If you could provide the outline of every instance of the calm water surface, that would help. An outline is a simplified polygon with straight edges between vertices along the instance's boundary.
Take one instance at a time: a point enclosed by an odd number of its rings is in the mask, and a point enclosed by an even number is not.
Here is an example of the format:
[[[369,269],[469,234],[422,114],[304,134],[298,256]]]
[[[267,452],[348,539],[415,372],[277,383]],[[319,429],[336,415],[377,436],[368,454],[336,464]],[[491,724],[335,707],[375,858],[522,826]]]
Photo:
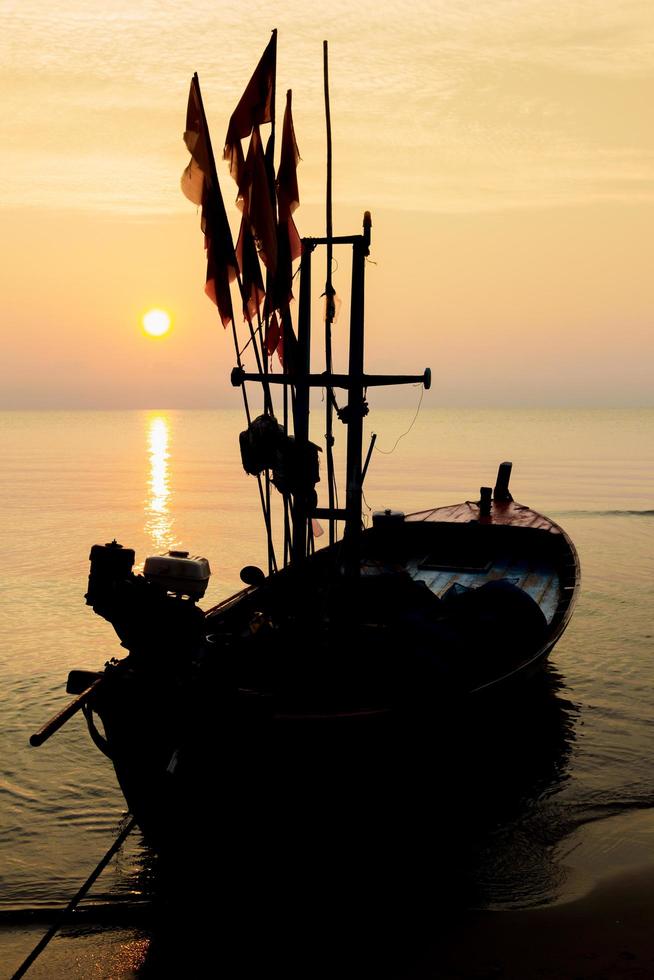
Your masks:
[[[492,806],[493,815],[476,842],[463,853],[471,902],[497,908],[520,907],[564,900],[610,872],[649,864],[654,843],[654,626],[651,613],[654,572],[654,410],[533,411],[442,411],[423,409],[409,433],[388,453],[412,421],[413,411],[376,411],[369,418],[369,431],[379,435],[364,490],[369,509],[392,507],[410,511],[477,497],[479,486],[493,484],[498,461],[514,460],[512,489],[517,499],[548,514],[564,526],[578,546],[584,587],[572,624],[555,651],[546,722],[556,728],[547,751],[534,753],[533,773],[524,756],[504,773],[520,785],[519,806]],[[148,555],[177,545],[210,558],[213,575],[205,607],[237,590],[242,565],[266,562],[256,486],[242,471],[236,442],[242,414],[229,411],[0,413],[2,508],[3,512],[2,633],[4,652],[0,668],[3,709],[0,794],[1,922],[65,904],[117,834],[126,811],[109,762],[91,746],[80,715],[39,750],[28,748],[28,736],[69,699],[64,690],[69,667],[97,668],[121,651],[110,626],[84,606],[90,545],[115,538],[136,550],[138,564]],[[151,859],[135,833],[86,902],[131,907],[148,900]],[[487,790],[496,796],[507,789],[508,778]],[[475,800],[482,813],[489,800]]]

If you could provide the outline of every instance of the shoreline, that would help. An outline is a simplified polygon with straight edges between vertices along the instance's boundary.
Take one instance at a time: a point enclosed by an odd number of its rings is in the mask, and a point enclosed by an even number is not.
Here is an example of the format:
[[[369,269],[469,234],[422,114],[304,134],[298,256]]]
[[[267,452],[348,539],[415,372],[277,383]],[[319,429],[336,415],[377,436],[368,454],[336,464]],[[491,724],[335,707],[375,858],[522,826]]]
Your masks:
[[[654,864],[635,871],[617,873],[599,883],[583,897],[538,908],[504,911],[474,911],[445,913],[434,930],[400,949],[391,972],[382,974],[400,980],[604,980],[650,980],[654,975]],[[33,980],[85,980],[89,977],[122,980],[138,977],[150,943],[147,928],[76,922],[58,934],[27,974]],[[10,926],[0,928],[6,972],[1,975],[9,978],[45,931],[43,926]],[[320,972],[320,961],[307,965],[307,975]],[[164,974],[149,970],[144,974],[150,977]],[[369,975],[381,977],[378,965]],[[219,963],[207,963],[207,967],[219,968]],[[180,944],[184,944],[184,935],[180,930]]]

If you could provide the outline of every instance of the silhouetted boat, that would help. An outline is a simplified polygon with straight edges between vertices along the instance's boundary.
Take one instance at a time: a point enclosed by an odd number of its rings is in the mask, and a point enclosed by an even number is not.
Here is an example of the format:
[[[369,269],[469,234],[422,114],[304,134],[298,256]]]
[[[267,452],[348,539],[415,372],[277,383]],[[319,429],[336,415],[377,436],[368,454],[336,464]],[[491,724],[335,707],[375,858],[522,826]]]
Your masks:
[[[230,123],[226,146],[245,211],[239,243],[240,289],[257,370],[245,371],[235,330],[237,362],[231,381],[243,390],[248,426],[240,437],[244,469],[258,478],[268,543],[269,571],[247,566],[242,572],[245,589],[205,613],[198,605],[210,577],[207,560],[178,551],[146,559],[143,576],[133,574],[134,552],[115,543],[93,546],[87,603],[112,624],[128,654],[97,672],[72,670],[67,687],[78,699],[33,738],[38,745],[81,706],[94,741],[111,758],[129,806],[151,839],[160,843],[179,838],[180,821],[186,813],[186,828],[209,822],[211,792],[218,787],[236,804],[231,821],[248,827],[257,801],[307,789],[304,805],[329,783],[353,787],[363,770],[376,770],[375,753],[387,758],[412,742],[416,723],[455,719],[461,707],[503,691],[540,667],[570,620],[579,584],[579,562],[572,541],[556,523],[513,501],[509,489],[510,463],[501,463],[494,489],[482,488],[479,500],[407,515],[393,509],[375,513],[371,528],[362,527],[362,487],[367,465],[362,452],[362,422],[368,410],[364,394],[370,386],[431,381],[429,370],[418,376],[378,376],[364,374],[364,273],[371,240],[371,217],[366,213],[361,234],[334,237],[329,214],[325,238],[302,238],[297,336],[290,315],[291,261],[298,252],[291,215],[298,200],[295,172],[297,157],[288,97],[276,200],[267,200],[277,220],[274,238],[260,202],[271,186],[258,126],[274,120],[274,35]],[[225,323],[234,323],[228,284],[237,265],[220,193],[196,75],[192,82],[185,139],[193,157],[185,176],[191,198],[201,205],[208,250],[207,287]],[[334,372],[330,336],[335,303],[331,272],[333,247],[353,250],[348,373]],[[320,247],[327,249],[324,373],[311,371],[311,284],[313,252]],[[310,389],[325,389],[328,504],[317,506],[318,449],[309,439]],[[339,507],[334,478],[332,417],[336,410],[347,431],[344,507]],[[279,492],[283,544],[277,556],[270,487]],[[254,384],[263,392],[263,413],[253,419],[245,389]],[[268,264],[267,302],[261,314],[264,289],[253,241]],[[283,372],[270,374],[267,359],[283,344]],[[328,546],[316,550],[317,520],[329,523]],[[280,422],[273,412],[273,390],[281,393]],[[346,391],[348,403],[338,408],[335,391]],[[239,140],[252,134],[246,159]],[[104,734],[94,724],[95,713],[101,718]]]

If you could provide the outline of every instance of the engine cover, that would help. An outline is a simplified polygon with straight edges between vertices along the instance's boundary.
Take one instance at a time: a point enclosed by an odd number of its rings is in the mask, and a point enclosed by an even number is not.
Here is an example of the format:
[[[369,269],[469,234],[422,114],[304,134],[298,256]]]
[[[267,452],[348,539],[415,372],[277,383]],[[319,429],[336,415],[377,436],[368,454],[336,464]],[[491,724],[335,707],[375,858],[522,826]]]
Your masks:
[[[161,555],[148,556],[145,561],[143,571],[144,576],[148,581],[158,584],[166,590],[180,596],[184,595],[196,600],[202,598],[205,594],[211,573],[209,563],[206,558],[198,556],[189,556],[189,552],[173,550]]]

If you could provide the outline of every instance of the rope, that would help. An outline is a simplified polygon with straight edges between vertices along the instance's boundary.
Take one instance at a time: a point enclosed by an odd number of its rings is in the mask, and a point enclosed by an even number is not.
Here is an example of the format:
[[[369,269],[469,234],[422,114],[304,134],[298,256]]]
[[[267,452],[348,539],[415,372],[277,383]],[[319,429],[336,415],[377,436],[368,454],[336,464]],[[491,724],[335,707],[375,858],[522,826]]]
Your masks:
[[[421,392],[415,414],[407,430],[400,435],[390,450],[384,450],[375,445],[374,448],[377,452],[388,455],[392,454],[401,440],[411,431],[418,417],[420,410],[424,394],[424,386],[421,385]]]
[[[132,817],[128,822],[94,870],[66,907],[60,914],[57,919],[17,970],[12,976],[10,980],[20,980],[31,966],[40,954],[44,950],[60,928],[64,925],[67,918],[95,882],[114,855],[120,848],[129,835],[136,824],[136,819]]]
[[[238,353],[238,356],[241,357],[245,352],[251,343],[255,342],[256,335],[261,333],[263,325],[259,325],[254,332],[250,337],[245,344]]]
[[[362,519],[363,523],[366,528],[369,526],[369,520],[372,513],[372,509],[367,500],[365,494],[362,489],[362,498],[364,505],[368,512],[367,514],[362,514]]]

